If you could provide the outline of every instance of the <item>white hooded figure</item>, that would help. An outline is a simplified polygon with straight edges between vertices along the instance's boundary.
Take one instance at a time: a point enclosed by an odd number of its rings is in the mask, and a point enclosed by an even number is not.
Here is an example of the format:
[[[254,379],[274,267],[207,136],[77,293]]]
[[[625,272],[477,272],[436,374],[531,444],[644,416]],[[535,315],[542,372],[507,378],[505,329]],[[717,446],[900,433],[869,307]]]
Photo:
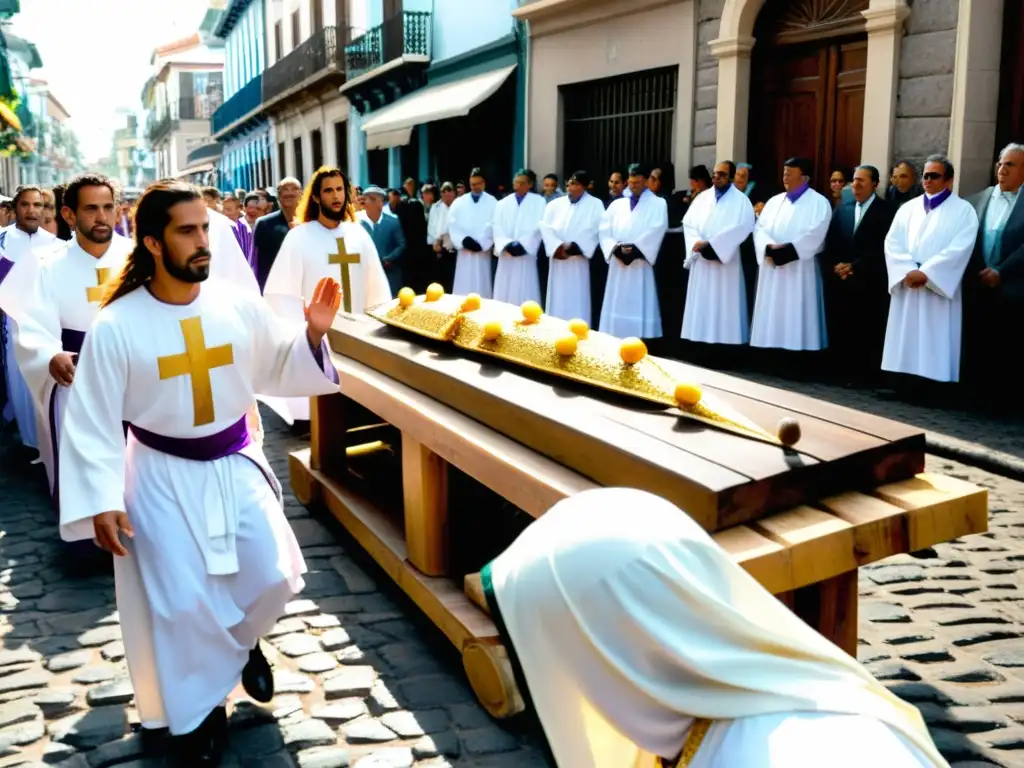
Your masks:
[[[520,680],[525,680],[524,698],[532,702],[558,768],[821,768],[949,768],[935,747],[918,710],[889,692],[863,666],[804,623],[731,559],[702,528],[671,503],[645,492],[626,489],[602,489],[580,493],[555,505],[482,571],[484,591]]]

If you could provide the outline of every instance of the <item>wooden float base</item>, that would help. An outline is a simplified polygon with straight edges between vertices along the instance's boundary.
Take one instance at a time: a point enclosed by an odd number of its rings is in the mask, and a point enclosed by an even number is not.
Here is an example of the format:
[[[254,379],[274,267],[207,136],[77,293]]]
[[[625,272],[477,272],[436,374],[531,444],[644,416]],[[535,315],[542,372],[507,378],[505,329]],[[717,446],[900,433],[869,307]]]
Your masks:
[[[470,574],[460,586],[447,575],[447,464],[457,468],[536,518],[560,500],[597,484],[437,401],[346,357],[333,357],[345,384],[345,395],[315,398],[311,412],[311,447],[289,455],[290,482],[297,499],[306,506],[321,502],[462,653],[467,678],[482,704],[496,719],[515,715],[524,706],[496,628],[486,610],[477,574]],[[987,530],[987,490],[953,478],[925,473],[907,480],[883,485],[868,493],[847,492],[717,532],[712,536],[741,566],[810,625],[847,652],[856,655],[858,628],[858,566]],[[344,429],[345,398],[350,398],[401,432],[404,526],[344,485],[337,447],[332,452],[331,437]]]

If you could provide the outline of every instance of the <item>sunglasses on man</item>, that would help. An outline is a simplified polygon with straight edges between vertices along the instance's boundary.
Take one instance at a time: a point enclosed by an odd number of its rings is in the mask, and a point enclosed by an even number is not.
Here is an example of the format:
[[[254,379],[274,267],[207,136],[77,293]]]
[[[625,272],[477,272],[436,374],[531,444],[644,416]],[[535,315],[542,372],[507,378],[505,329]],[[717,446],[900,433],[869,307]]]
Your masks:
[[[944,178],[944,174],[937,172],[928,172],[924,173],[922,178],[927,181],[935,181],[940,180]]]

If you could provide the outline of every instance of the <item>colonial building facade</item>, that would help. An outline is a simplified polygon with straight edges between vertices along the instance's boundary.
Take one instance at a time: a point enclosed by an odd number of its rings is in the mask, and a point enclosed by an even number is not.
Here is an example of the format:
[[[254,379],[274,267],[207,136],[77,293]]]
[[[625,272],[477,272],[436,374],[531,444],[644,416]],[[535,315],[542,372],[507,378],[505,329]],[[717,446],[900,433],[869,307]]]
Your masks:
[[[931,152],[947,152],[957,166],[960,191],[973,192],[990,182],[997,145],[1013,128],[1009,113],[1020,112],[1021,90],[1018,86],[1016,108],[1000,95],[1000,72],[1013,83],[1010,69],[1019,74],[1020,10],[1007,0],[966,0],[832,0],[532,0],[512,13],[529,27],[528,156],[535,170],[568,172],[580,166],[602,175],[631,160],[672,161],[681,175],[690,165],[724,159],[751,161],[761,178],[775,180],[784,157],[803,154],[815,162],[815,184],[823,189],[832,168],[871,162],[886,175],[894,160],[905,159],[918,163]],[[1001,56],[1003,31],[1014,29],[1016,57]]]

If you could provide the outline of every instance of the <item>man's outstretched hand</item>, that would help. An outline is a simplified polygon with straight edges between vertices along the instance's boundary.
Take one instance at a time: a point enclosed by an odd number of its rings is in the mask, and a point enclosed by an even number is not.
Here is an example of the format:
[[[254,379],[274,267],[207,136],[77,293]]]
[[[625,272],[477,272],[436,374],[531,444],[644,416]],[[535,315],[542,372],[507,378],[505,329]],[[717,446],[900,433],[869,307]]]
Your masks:
[[[317,283],[311,303],[305,307],[305,315],[307,323],[307,332],[310,342],[315,346],[319,345],[327,331],[331,326],[339,310],[342,300],[342,290],[337,281],[329,277],[324,277]]]
[[[128,517],[126,513],[121,511],[108,511],[93,517],[95,540],[98,546],[116,556],[121,557],[126,556],[128,552],[121,542],[118,534],[122,532],[130,538],[134,538],[134,532]]]

